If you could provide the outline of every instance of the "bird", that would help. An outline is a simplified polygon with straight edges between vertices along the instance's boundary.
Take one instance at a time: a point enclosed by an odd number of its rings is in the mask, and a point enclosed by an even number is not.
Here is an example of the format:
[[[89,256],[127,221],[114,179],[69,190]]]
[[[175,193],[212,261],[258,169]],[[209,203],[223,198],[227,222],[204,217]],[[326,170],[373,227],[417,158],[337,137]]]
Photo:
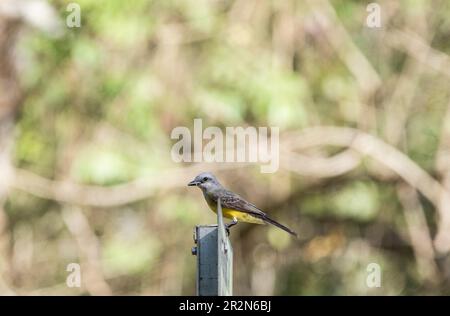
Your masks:
[[[212,211],[217,212],[217,202],[219,198],[221,203],[223,216],[231,220],[231,222],[225,225],[226,229],[229,235],[229,228],[235,225],[239,222],[244,222],[256,224],[271,224],[279,228],[296,237],[298,237],[297,233],[286,226],[272,219],[260,209],[237,194],[224,188],[213,174],[209,172],[202,172],[186,185],[191,186],[196,186],[200,188],[208,205]]]

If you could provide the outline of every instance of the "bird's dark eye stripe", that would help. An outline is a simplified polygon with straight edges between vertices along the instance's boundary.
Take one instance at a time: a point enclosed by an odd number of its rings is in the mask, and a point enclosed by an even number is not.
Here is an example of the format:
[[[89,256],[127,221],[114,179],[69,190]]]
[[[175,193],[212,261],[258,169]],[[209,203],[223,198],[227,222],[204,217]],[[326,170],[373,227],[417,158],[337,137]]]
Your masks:
[[[207,181],[208,179],[209,178],[205,177],[204,176],[203,181]]]

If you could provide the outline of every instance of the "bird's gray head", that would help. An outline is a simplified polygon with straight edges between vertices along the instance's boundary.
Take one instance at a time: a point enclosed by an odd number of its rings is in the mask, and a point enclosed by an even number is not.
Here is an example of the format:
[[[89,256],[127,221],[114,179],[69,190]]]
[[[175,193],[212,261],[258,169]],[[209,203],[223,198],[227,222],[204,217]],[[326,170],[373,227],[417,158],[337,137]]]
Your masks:
[[[221,185],[213,174],[208,172],[203,172],[196,176],[195,179],[188,183],[188,186],[196,186],[202,189],[203,191],[216,188],[217,187],[221,187]]]

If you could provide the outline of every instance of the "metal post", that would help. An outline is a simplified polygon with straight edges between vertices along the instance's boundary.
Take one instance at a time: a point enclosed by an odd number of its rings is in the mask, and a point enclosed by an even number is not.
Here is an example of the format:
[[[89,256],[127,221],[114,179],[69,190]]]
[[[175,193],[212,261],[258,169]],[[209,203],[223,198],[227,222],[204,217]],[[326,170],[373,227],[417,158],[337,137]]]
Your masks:
[[[194,234],[194,240],[197,245],[192,249],[192,253],[197,256],[197,295],[202,296],[227,296],[232,295],[232,269],[233,253],[230,241],[226,232],[222,215],[221,203],[219,199],[217,207],[217,225],[206,225],[196,226]]]

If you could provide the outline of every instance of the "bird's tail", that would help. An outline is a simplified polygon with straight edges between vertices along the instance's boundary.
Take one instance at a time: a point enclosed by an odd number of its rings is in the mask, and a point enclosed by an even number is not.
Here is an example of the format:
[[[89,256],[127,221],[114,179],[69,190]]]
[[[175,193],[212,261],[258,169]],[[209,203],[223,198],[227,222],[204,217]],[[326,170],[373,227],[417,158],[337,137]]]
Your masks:
[[[296,237],[298,237],[297,233],[292,230],[289,228],[270,218],[266,216],[265,216],[261,218],[261,219],[268,223],[273,225],[283,230]]]

